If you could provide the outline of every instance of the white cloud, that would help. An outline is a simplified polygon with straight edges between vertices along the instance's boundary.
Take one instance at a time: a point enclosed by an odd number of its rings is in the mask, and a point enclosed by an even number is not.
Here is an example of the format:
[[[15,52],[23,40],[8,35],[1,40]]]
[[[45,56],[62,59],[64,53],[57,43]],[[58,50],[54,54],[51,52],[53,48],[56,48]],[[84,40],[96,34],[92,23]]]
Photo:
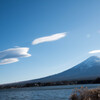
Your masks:
[[[35,45],[40,43],[53,41],[60,39],[66,36],[66,32],[62,32],[64,33],[59,33],[49,36],[41,37],[34,40],[33,40],[32,44]]]
[[[10,59],[5,59],[1,60],[0,65],[12,63],[20,61],[16,58],[8,58]]]
[[[29,57],[32,55],[28,53],[29,49],[30,48],[24,47],[19,47],[17,48],[13,48],[5,50],[0,52],[0,65],[12,63],[19,61],[18,58],[21,57]]]
[[[89,52],[91,54],[97,53],[100,53],[100,50],[94,50]]]

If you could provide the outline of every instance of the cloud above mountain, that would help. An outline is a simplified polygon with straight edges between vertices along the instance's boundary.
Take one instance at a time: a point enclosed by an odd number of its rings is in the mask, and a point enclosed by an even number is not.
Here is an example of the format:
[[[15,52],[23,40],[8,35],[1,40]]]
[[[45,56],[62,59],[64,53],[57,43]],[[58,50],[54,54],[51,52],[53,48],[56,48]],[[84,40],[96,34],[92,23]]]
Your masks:
[[[94,50],[89,52],[91,54],[97,53],[100,53],[100,50]]]
[[[12,63],[17,62],[20,60],[17,58],[25,57],[29,57],[32,55],[28,53],[29,49],[30,48],[24,47],[19,47],[17,48],[11,48],[0,52],[0,65]]]
[[[41,43],[54,41],[58,40],[66,36],[67,33],[65,32],[61,33],[57,33],[50,36],[41,37],[36,39],[32,41],[32,45],[40,44]]]

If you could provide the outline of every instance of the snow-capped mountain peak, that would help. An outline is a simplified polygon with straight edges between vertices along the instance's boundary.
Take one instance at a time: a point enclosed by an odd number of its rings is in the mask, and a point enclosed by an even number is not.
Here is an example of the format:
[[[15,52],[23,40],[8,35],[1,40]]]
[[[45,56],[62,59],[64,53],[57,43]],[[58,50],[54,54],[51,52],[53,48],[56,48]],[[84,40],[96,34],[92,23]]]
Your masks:
[[[100,65],[100,58],[96,56],[92,56],[90,57],[78,65],[75,66],[75,68],[77,68],[81,69],[81,70],[90,68],[95,66]]]
[[[86,63],[96,62],[94,61],[100,60],[100,57],[94,56],[92,56],[85,60]]]

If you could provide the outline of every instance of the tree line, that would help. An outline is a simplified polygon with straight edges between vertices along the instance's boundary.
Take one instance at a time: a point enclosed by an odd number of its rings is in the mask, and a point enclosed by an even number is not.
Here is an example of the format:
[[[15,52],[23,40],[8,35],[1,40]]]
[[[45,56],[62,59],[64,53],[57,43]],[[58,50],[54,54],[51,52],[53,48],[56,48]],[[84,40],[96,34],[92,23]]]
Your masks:
[[[83,84],[96,84],[100,83],[100,77],[94,80],[80,80],[68,81],[66,80],[62,81],[52,82],[40,83],[42,82],[35,83],[31,83],[23,84],[25,85],[20,84],[12,85],[14,84],[10,85],[0,85],[0,89],[4,89],[13,88],[19,88],[30,87],[34,87],[47,86],[51,86],[64,85],[70,85]]]

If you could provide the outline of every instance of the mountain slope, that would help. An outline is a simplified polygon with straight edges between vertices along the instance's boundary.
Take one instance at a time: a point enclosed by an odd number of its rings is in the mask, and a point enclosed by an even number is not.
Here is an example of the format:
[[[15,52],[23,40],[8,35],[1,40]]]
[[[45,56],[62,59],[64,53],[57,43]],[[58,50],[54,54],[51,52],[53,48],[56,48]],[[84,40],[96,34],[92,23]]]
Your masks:
[[[67,80],[65,81],[76,80],[86,80],[95,79],[99,77],[100,77],[100,58],[95,56],[93,56],[87,59],[81,63],[71,68],[70,69],[60,73],[46,77],[38,79],[32,80],[21,82],[9,84],[10,85],[24,85],[28,83],[35,83],[42,82],[40,83],[49,82],[63,81]]]
[[[100,58],[95,56],[93,56],[87,59],[81,63],[68,70],[65,71],[58,74],[57,74],[43,78],[38,79],[34,80],[28,81],[29,83],[32,82],[52,82],[56,81],[71,80],[81,80],[85,79],[83,80],[90,79],[96,79],[94,78],[100,77]]]

